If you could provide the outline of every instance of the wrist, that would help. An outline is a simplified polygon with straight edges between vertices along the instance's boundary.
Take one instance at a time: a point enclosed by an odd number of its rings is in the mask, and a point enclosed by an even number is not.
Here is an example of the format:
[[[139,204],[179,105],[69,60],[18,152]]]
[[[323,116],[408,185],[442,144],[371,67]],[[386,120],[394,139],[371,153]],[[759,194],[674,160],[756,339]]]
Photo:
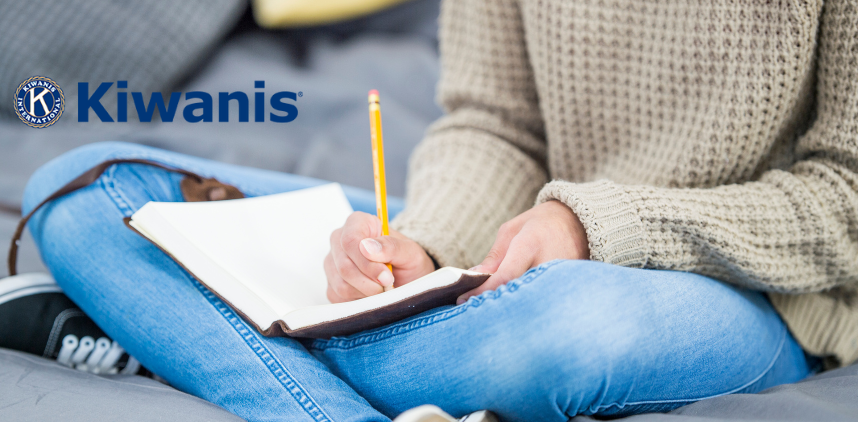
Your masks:
[[[589,245],[586,230],[582,223],[572,208],[561,201],[556,199],[546,201],[555,205],[563,214],[575,252],[575,259],[589,259],[590,255]]]

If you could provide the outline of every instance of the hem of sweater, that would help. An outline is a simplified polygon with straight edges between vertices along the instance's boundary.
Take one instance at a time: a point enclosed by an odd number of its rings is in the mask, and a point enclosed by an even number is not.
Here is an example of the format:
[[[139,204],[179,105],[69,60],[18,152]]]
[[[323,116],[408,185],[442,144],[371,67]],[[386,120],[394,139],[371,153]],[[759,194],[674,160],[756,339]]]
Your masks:
[[[536,205],[551,200],[558,200],[568,206],[577,216],[586,230],[590,251],[590,259],[628,267],[642,268],[646,266],[648,259],[647,237],[643,224],[631,197],[621,186],[607,180],[585,183],[577,183],[555,180],[545,185],[538,194]]]
[[[836,359],[836,365],[830,365],[827,358],[826,367],[843,367],[858,361],[858,311],[853,307],[848,306],[834,298],[818,293],[799,294],[795,295],[790,294],[768,293],[769,298],[794,337],[806,352],[819,357]]]

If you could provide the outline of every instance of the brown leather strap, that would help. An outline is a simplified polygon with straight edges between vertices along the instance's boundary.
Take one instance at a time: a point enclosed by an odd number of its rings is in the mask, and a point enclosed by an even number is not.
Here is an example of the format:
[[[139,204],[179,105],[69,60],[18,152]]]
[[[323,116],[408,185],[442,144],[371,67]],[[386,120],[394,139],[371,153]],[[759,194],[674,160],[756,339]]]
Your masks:
[[[128,163],[145,164],[187,176],[182,182],[181,188],[186,200],[192,202],[210,200],[235,199],[245,196],[235,187],[218,182],[214,179],[204,178],[190,171],[165,165],[154,161],[142,159],[113,159],[101,163],[85,172],[49,196],[37,205],[25,216],[21,219],[13,236],[8,256],[8,266],[9,276],[17,275],[17,260],[18,246],[24,230],[29,219],[43,206],[53,200],[87,186],[96,181],[106,169],[115,164]]]
[[[5,203],[0,203],[0,212],[3,212],[11,214],[20,215],[21,213],[21,209],[17,205],[13,205]]]

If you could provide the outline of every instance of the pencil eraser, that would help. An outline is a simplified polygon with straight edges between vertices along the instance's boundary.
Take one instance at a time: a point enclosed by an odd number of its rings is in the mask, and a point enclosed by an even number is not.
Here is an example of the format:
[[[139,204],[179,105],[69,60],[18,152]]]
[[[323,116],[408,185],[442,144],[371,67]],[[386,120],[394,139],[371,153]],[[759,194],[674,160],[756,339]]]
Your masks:
[[[379,92],[375,89],[371,89],[373,90],[370,90],[368,95],[373,95],[378,96],[379,94]]]

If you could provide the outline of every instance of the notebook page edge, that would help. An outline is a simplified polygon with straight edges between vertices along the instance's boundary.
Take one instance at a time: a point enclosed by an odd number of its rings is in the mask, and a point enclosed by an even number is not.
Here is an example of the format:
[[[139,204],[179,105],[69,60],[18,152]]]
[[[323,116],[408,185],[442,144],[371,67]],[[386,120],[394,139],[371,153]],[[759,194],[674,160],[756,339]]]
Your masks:
[[[163,207],[167,213],[174,213],[170,209],[188,210],[187,206],[191,205],[197,208],[198,212],[205,213],[207,209],[216,209],[226,206],[252,209],[256,207],[255,203],[274,204],[287,200],[294,201],[291,196],[309,196],[320,195],[335,200],[343,211],[347,211],[346,216],[354,211],[342,187],[339,183],[332,182],[306,188],[285,192],[227,201],[198,202],[190,203],[158,202],[152,204],[159,208]],[[220,269],[231,276],[262,301],[266,303],[269,309],[275,314],[280,314],[283,308],[287,309],[287,313],[303,307],[296,303],[281,303],[279,312],[276,303],[270,303],[252,288],[239,280],[249,280],[245,277],[241,277],[225,266],[220,266]],[[211,247],[205,244],[201,244],[196,240],[190,228],[174,224],[170,225],[185,238],[192,246],[215,262],[215,257],[210,252]],[[318,287],[322,293],[326,288],[326,282],[321,278]],[[166,215],[162,215],[167,222],[172,219]],[[326,297],[321,293],[321,298],[327,303]],[[322,263],[320,258],[319,269],[321,270]],[[324,306],[325,305],[309,305],[312,306]],[[327,244],[327,233],[325,239]]]
[[[476,275],[482,274],[452,267],[444,267],[410,283],[387,292],[353,301],[333,304],[311,306],[297,309],[289,312],[280,317],[290,330],[297,330],[301,328],[349,317],[364,312],[384,307],[423,293],[434,288],[443,287],[455,283],[463,274]]]
[[[173,257],[207,288],[216,292],[250,319],[259,327],[267,327],[277,321],[278,317],[268,304],[227,272],[180,234],[158,211],[158,202],[150,202],[133,214],[129,224]]]

